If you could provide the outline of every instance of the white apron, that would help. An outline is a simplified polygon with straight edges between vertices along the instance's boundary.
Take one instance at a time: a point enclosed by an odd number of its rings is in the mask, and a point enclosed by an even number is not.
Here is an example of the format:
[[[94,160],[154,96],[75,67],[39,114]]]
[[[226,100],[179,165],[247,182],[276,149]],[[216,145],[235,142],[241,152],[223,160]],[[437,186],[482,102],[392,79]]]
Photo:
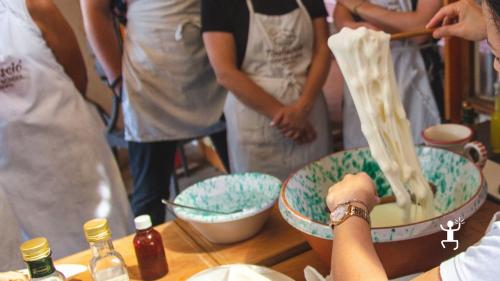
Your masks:
[[[47,46],[38,27],[30,17],[24,0],[0,0],[0,184],[6,195],[24,233],[28,237],[45,236],[50,241],[55,259],[88,248],[81,228],[84,222],[95,217],[107,217],[110,221],[111,229],[115,238],[128,234],[132,229],[130,208],[118,168],[104,137],[104,128],[95,111],[90,108]]]
[[[19,249],[21,242],[20,226],[11,208],[11,206],[1,186],[0,187],[0,222],[2,226],[0,230],[0,247],[1,251],[0,258],[0,272],[20,269],[24,267]],[[0,6],[2,5],[0,1]]]
[[[307,76],[312,57],[312,52],[314,39],[312,22],[306,9],[300,0],[297,1],[299,8],[289,13],[278,16],[269,16],[255,13],[251,1],[247,0],[249,12],[249,31],[245,57],[241,69],[257,84],[283,104],[290,104],[298,99]],[[324,99],[322,94],[318,95],[310,115],[309,120],[316,130],[317,138],[313,143],[300,145],[282,135],[279,130],[270,126],[270,119],[248,107],[238,100],[231,92],[227,99],[224,110],[227,124],[230,162],[232,172],[261,172],[273,175],[284,180],[291,172],[327,154],[330,150],[328,118]]]
[[[198,135],[208,127],[216,123],[222,114],[226,91],[217,84],[215,75],[211,67],[203,44],[201,32],[201,0],[130,0],[127,13],[127,28],[124,44],[123,66],[124,90],[123,108],[125,124],[125,138],[130,141],[145,142],[185,139]]]
[[[440,123],[440,116],[430,85],[423,60],[421,56],[419,46],[411,41],[397,41],[391,43],[391,53],[394,64],[396,78],[400,91],[402,103],[411,124],[412,133],[415,144],[420,144],[424,142],[421,136],[422,130],[432,125]],[[343,114],[343,140],[345,149],[367,146],[367,142],[362,132],[359,118],[354,103],[346,86],[344,91]],[[379,5],[391,10],[403,11],[412,11],[411,0],[370,0],[371,3]]]

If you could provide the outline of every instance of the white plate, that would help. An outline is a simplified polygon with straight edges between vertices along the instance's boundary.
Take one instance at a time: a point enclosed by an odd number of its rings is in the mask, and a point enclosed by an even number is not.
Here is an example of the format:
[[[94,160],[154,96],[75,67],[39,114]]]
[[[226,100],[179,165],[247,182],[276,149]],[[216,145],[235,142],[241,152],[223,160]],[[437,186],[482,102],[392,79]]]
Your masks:
[[[488,188],[488,194],[500,202],[500,164],[498,164],[490,160],[488,160],[482,172],[487,182]]]
[[[211,268],[205,270],[196,274],[188,279],[187,281],[221,281],[252,280],[259,281],[259,280],[286,281],[294,281],[294,280],[281,273],[266,267],[244,264],[233,264],[231,265],[224,265]]]
[[[79,264],[57,264],[59,265],[55,265],[56,269],[57,270],[63,274],[66,278],[69,278],[83,272],[87,270],[87,267]],[[27,269],[21,269],[23,270],[19,270],[17,271],[26,275],[30,275]]]

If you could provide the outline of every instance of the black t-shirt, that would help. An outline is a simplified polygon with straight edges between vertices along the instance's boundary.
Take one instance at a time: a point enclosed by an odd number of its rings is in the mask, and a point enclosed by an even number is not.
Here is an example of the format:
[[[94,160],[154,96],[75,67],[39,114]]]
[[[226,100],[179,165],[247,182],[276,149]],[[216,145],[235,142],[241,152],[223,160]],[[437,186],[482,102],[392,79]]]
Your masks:
[[[210,31],[219,31],[232,33],[235,39],[237,60],[238,67],[241,66],[245,53],[248,35],[249,25],[249,11],[245,0],[202,0],[202,28],[203,32]],[[280,15],[288,13],[299,7],[296,0],[252,0],[253,5],[256,13],[260,13],[270,15]],[[302,0],[303,3],[312,19],[320,17],[327,17],[327,12],[323,0]]]

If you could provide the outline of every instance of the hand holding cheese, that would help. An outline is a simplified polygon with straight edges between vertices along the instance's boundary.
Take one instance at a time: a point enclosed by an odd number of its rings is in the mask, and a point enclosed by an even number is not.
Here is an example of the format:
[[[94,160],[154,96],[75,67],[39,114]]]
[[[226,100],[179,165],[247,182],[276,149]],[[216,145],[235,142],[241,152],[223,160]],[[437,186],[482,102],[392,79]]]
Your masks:
[[[399,206],[403,208],[405,222],[410,220],[410,209],[411,205],[410,192],[414,194],[423,211],[418,213],[413,220],[425,219],[433,216],[433,198],[431,190],[421,171],[420,165],[417,157],[410,129],[410,125],[400,100],[390,50],[390,35],[383,32],[373,31],[362,27],[355,30],[344,28],[337,34],[329,38],[328,44],[335,56],[350,91],[360,119],[362,131],[368,141],[371,152],[391,186]]]

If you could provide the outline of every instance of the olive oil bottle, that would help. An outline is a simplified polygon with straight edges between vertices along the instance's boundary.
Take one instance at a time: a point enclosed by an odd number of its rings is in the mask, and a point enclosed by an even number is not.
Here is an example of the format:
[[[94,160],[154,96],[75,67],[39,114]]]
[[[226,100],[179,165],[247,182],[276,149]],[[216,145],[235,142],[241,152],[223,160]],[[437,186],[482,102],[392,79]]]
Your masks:
[[[67,281],[63,274],[56,270],[51,257],[51,251],[47,239],[42,237],[40,237],[24,242],[20,247],[20,248],[24,262],[27,264],[30,278],[30,280],[39,281]]]

